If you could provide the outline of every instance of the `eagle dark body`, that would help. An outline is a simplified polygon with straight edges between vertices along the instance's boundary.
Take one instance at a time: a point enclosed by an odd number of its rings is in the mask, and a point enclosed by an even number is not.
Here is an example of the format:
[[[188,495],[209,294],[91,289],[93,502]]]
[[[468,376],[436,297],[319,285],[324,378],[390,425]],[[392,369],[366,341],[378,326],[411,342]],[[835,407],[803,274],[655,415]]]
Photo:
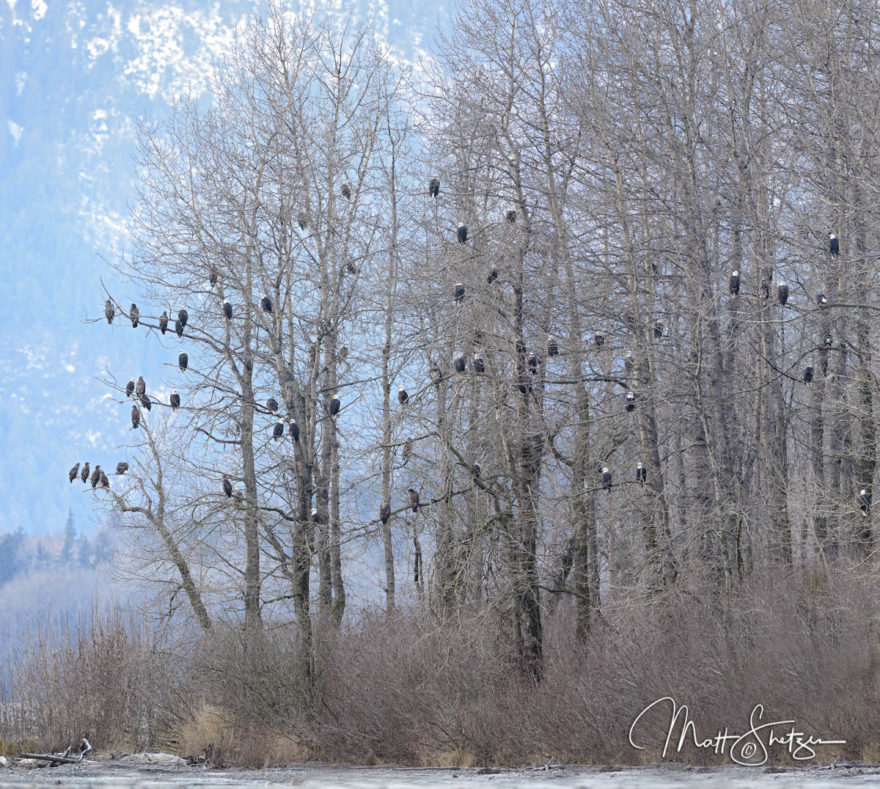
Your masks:
[[[167,311],[163,311],[163,312],[159,319],[159,328],[162,335],[166,333],[168,327],[169,319]]]

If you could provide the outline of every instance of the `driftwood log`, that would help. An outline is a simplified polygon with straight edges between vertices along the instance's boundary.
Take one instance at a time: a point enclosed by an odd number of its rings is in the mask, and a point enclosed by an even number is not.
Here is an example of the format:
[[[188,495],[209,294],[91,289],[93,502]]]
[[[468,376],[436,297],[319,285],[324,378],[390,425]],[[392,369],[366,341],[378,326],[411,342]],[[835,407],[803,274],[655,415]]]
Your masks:
[[[56,754],[43,754],[21,753],[19,758],[33,759],[46,761],[52,763],[57,763],[76,764],[81,762],[82,760],[81,756],[74,758]]]
[[[76,764],[81,762],[86,754],[93,749],[87,737],[83,737],[80,746],[80,753],[75,757],[69,756],[74,746],[69,746],[63,754],[43,754],[21,753],[19,757],[23,758],[47,761],[53,764],[65,763],[66,764]]]

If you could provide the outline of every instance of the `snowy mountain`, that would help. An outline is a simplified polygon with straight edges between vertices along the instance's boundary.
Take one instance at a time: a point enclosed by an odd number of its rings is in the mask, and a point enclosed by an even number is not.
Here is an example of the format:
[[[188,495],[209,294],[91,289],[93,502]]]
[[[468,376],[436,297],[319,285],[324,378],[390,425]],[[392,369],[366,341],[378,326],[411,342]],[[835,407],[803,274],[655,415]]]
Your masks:
[[[221,54],[257,4],[248,0],[226,0],[209,5],[186,0],[172,2],[9,0],[0,4],[0,280],[3,289],[0,335],[0,533],[22,528],[31,534],[60,529],[70,508],[81,525],[96,515],[82,484],[68,485],[67,470],[78,460],[111,467],[126,457],[128,412],[111,399],[100,380],[111,372],[123,380],[141,374],[154,382],[162,378],[159,347],[139,335],[134,343],[130,325],[86,322],[102,316],[104,297],[100,280],[122,294],[108,261],[125,246],[124,221],[135,195],[134,132],[139,118],[161,121],[176,95],[204,95],[211,60]],[[404,0],[331,1],[326,4],[334,15],[368,19],[403,58],[418,60],[423,48],[450,11],[441,4],[422,5]],[[292,5],[306,11],[321,0]]]

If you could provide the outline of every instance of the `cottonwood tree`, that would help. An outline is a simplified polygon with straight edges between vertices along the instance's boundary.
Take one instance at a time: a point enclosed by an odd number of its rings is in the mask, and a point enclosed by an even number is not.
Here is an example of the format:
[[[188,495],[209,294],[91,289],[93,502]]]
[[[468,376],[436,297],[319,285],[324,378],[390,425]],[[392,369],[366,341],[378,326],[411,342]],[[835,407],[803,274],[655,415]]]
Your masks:
[[[384,200],[377,159],[390,131],[385,117],[395,99],[396,79],[389,61],[366,31],[338,30],[329,21],[288,15],[271,5],[264,20],[256,20],[215,74],[212,106],[204,110],[194,101],[181,101],[165,125],[142,129],[140,203],[132,221],[133,253],[119,265],[153,302],[165,307],[173,327],[179,307],[189,312],[179,345],[188,352],[189,368],[178,379],[182,402],[179,428],[192,434],[181,473],[215,498],[217,525],[241,535],[244,556],[223,559],[244,572],[241,594],[246,627],[258,632],[266,604],[291,600],[301,642],[303,670],[311,669],[311,565],[317,559],[318,612],[324,620],[339,622],[344,612],[340,440],[348,406],[345,389],[360,375],[347,359],[342,337],[360,306],[359,290],[386,249],[376,216]],[[140,324],[154,331],[159,319],[144,309]],[[170,350],[178,344],[171,333],[160,339]],[[228,497],[221,484],[225,475],[233,486]],[[274,435],[280,420],[283,441]]]

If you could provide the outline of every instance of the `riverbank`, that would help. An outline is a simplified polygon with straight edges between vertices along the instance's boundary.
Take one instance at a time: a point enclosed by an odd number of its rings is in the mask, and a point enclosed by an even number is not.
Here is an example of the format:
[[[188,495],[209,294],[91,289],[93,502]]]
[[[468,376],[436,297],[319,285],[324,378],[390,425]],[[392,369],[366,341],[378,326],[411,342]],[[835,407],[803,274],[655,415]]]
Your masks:
[[[0,771],[0,789],[23,787],[66,787],[70,789],[174,789],[181,787],[214,787],[225,789],[256,789],[260,787],[298,786],[302,789],[404,789],[454,789],[458,787],[492,787],[496,789],[618,789],[633,787],[648,789],[673,789],[677,787],[708,787],[718,789],[750,789],[757,786],[790,789],[804,786],[816,789],[840,787],[843,778],[848,786],[871,786],[880,784],[880,766],[855,765],[794,768],[758,767],[699,767],[680,765],[637,767],[597,766],[551,766],[513,769],[459,768],[344,767],[322,764],[307,764],[257,770],[215,769],[169,762],[137,765],[119,759],[106,761],[85,761],[80,764],[38,768],[13,765]]]

